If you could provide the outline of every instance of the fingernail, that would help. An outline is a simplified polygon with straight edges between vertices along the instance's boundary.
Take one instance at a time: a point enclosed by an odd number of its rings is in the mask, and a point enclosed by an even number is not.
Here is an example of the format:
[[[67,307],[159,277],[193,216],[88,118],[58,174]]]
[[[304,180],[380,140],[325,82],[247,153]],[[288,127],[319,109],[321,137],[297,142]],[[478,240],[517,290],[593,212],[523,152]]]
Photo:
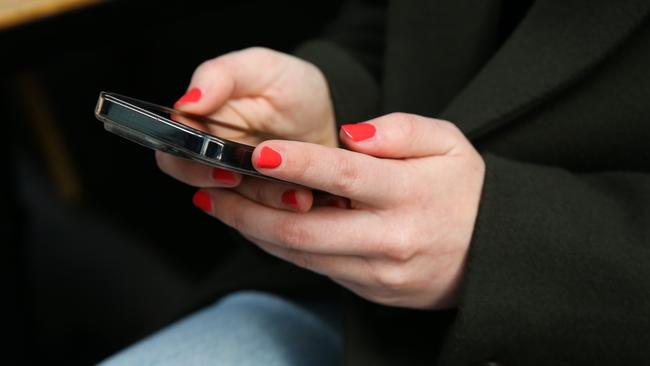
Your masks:
[[[218,168],[214,168],[212,171],[212,177],[214,180],[224,184],[231,185],[235,184],[236,182],[236,178],[233,172]]]
[[[342,125],[341,127],[345,134],[351,139],[356,142],[362,141],[370,138],[374,136],[376,132],[375,126],[369,123],[359,123],[357,124],[350,124]]]
[[[257,160],[256,165],[259,168],[271,169],[276,168],[281,164],[282,158],[280,154],[274,150],[266,146],[262,148],[262,149]]]
[[[206,192],[202,191],[197,191],[194,195],[192,199],[193,204],[198,208],[206,212],[211,212],[212,210],[212,201],[210,197]]]
[[[283,203],[297,209],[298,208],[297,195],[295,190],[288,190],[282,194],[281,199]]]
[[[194,103],[199,101],[202,95],[201,91],[198,87],[194,87],[188,91],[174,104],[174,106],[178,106],[183,105],[189,103]]]

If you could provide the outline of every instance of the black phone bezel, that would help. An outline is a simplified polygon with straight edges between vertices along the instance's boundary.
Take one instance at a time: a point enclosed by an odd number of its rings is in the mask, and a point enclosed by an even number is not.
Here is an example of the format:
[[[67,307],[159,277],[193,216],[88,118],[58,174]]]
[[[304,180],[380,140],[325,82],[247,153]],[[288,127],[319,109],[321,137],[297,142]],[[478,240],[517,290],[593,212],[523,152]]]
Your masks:
[[[202,116],[197,116],[152,103],[110,92],[101,92],[95,110],[95,115],[97,119],[104,123],[104,128],[110,132],[149,148],[169,153],[184,158],[248,175],[275,180],[261,174],[254,169],[251,159],[255,147],[209,134],[175,121],[163,114],[176,114],[182,116],[223,125],[228,124],[222,122],[210,120]],[[227,125],[231,128],[242,130],[243,128]]]

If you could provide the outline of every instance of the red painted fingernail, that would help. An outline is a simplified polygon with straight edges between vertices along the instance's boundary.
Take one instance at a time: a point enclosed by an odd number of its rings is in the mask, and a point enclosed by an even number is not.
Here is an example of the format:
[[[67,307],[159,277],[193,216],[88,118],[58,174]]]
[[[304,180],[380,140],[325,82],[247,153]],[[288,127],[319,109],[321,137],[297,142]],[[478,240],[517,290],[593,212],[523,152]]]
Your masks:
[[[233,172],[218,168],[214,168],[212,171],[212,178],[217,181],[225,184],[232,185],[236,183],[236,178]]]
[[[194,103],[199,101],[202,95],[201,91],[199,88],[195,87],[187,91],[174,105],[174,106],[178,106],[183,105],[189,103]]]
[[[282,158],[280,154],[274,150],[270,148],[265,146],[261,150],[258,158],[256,164],[257,167],[261,168],[270,169],[276,168],[282,163]]]
[[[193,204],[198,208],[206,212],[211,212],[212,210],[212,201],[210,197],[206,192],[202,191],[197,191],[194,195],[192,199]]]
[[[297,195],[295,190],[289,190],[283,193],[281,198],[282,202],[294,208],[298,208]]]
[[[374,125],[367,123],[361,123],[357,124],[350,124],[342,125],[341,127],[345,134],[351,139],[356,142],[362,141],[370,138],[374,136],[376,132],[376,129]]]

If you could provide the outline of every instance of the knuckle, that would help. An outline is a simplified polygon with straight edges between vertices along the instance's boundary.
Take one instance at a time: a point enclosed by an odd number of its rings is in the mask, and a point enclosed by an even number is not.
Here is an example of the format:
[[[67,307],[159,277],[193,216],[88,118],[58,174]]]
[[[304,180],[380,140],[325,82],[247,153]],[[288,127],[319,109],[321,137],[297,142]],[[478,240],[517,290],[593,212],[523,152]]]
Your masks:
[[[418,135],[414,133],[415,131],[413,120],[413,115],[403,114],[399,118],[396,126],[402,139],[411,139],[414,137],[418,137]]]
[[[256,185],[252,187],[252,199],[257,202],[269,205],[273,203],[270,198],[270,194],[267,188],[262,184],[256,184]]]
[[[262,62],[263,67],[269,66],[276,62],[278,54],[277,52],[269,48],[257,46],[246,48],[240,51],[237,51],[233,54],[252,60],[257,60],[258,62]]]
[[[394,233],[383,247],[382,250],[385,256],[390,259],[402,262],[410,261],[417,253],[417,246],[410,232],[410,230],[402,228],[398,228],[390,231]]]
[[[408,146],[422,146],[426,144],[425,139],[428,137],[422,133],[422,117],[406,113],[394,113],[392,117],[396,119],[393,125],[392,139],[394,139],[394,143],[401,148],[404,148]]]
[[[270,48],[259,46],[252,46],[254,47],[249,47],[242,50],[240,52],[244,53],[248,53],[256,55],[260,55],[269,54],[275,52],[270,49]]]
[[[194,73],[193,78],[202,78],[207,77],[213,75],[218,75],[227,74],[229,69],[231,69],[234,63],[233,56],[236,55],[236,52],[231,52],[205,61],[200,64],[196,69]]]
[[[289,175],[295,176],[299,176],[305,174],[312,175],[314,173],[310,172],[315,166],[316,158],[312,152],[301,154],[299,159],[295,159],[296,154],[288,153],[289,159],[294,159],[293,161],[289,162],[284,168]]]
[[[387,257],[396,261],[405,262],[411,259],[415,254],[414,245],[410,243],[396,242],[388,245],[384,248],[384,252]]]
[[[385,265],[378,267],[375,273],[375,279],[378,284],[383,288],[393,290],[399,290],[404,288],[408,286],[409,280],[406,272],[401,266],[397,265]]]
[[[401,122],[406,122],[404,123],[412,122],[413,118],[413,115],[408,113],[400,112],[392,112],[387,115],[388,120],[395,120]]]
[[[342,155],[337,157],[335,162],[336,166],[336,174],[333,175],[332,185],[335,190],[345,196],[354,196],[358,193],[359,189],[360,173],[357,167],[351,162],[349,156]]]
[[[451,122],[444,120],[434,120],[438,127],[448,132],[450,137],[456,141],[464,137],[464,135],[457,125]]]
[[[389,120],[393,121],[399,127],[402,132],[410,134],[409,136],[414,134],[415,128],[414,128],[418,121],[420,117],[413,114],[401,112],[393,112],[388,115]]]
[[[194,73],[195,76],[206,75],[204,74],[209,74],[213,71],[221,66],[223,62],[223,56],[207,60],[201,63],[196,69]]]
[[[278,236],[280,241],[287,247],[291,249],[300,249],[304,247],[309,241],[309,235],[307,231],[299,223],[296,219],[292,217],[288,217],[281,222],[278,226]]]
[[[459,133],[460,131],[458,127],[453,123],[449,121],[440,119],[435,119],[436,122],[440,127],[456,133]]]
[[[239,232],[245,233],[245,224],[243,219],[236,210],[224,209],[218,205],[217,205],[215,209],[215,216],[216,216],[227,225],[233,228]]]
[[[213,210],[212,215],[228,226],[231,227],[241,233],[246,234],[248,230],[246,230],[246,223],[245,218],[237,208],[236,206],[229,204],[226,199],[225,201],[223,196],[219,203],[215,202]]]

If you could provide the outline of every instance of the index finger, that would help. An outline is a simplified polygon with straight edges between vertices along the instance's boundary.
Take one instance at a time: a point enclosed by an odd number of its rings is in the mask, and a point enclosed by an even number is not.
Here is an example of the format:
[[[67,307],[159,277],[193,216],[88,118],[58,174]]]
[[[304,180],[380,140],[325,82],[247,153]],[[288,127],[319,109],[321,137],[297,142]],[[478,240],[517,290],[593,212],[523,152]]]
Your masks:
[[[254,167],[263,174],[276,178],[348,198],[375,206],[392,203],[400,198],[404,186],[405,172],[399,161],[390,159],[381,159],[364,154],[337,148],[328,147],[321,145],[295,141],[276,140],[262,142],[255,150],[252,158]]]

